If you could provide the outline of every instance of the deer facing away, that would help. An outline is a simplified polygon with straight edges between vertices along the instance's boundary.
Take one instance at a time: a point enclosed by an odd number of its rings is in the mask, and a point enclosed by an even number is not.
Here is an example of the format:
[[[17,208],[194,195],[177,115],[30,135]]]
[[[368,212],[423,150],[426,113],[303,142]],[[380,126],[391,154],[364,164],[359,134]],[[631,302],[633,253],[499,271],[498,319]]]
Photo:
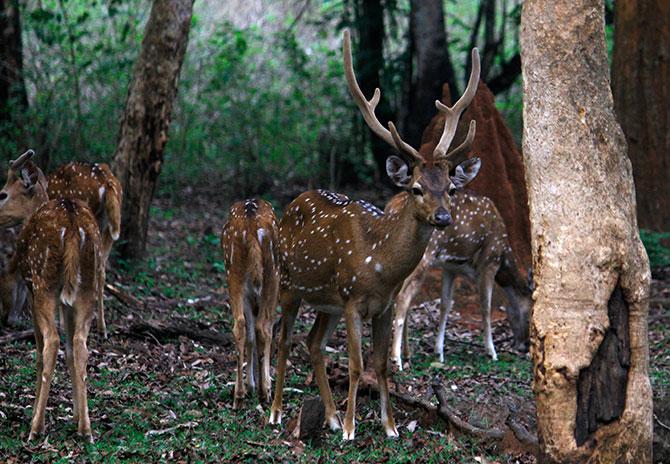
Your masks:
[[[277,243],[277,221],[272,207],[267,201],[251,199],[234,203],[230,208],[228,221],[223,228],[221,236],[221,245],[223,250],[231,307],[234,319],[234,334],[237,350],[237,369],[234,396],[234,409],[240,408],[246,393],[243,378],[243,371],[246,359],[246,382],[250,390],[257,389],[259,399],[263,402],[269,401],[271,388],[270,368],[273,324],[275,319],[279,281],[278,267],[274,248]]]
[[[473,98],[479,76],[478,53],[473,49],[473,65],[468,87],[459,101],[451,109],[437,102],[438,109],[446,113],[444,132],[437,148],[418,151],[402,140],[391,122],[388,130],[377,120],[374,111],[380,97],[378,88],[370,101],[366,100],[355,79],[352,63],[349,32],[344,32],[344,66],[349,89],[366,122],[375,134],[411,160],[410,165],[394,155],[387,159],[387,173],[394,183],[406,191],[399,194],[399,208],[386,215],[365,202],[353,201],[342,195],[324,191],[311,191],[303,193],[287,206],[279,226],[281,328],[275,390],[270,417],[270,424],[280,424],[283,399],[283,386],[294,323],[302,300],[310,304],[317,310],[316,320],[307,338],[308,349],[325,411],[326,423],[334,430],[343,427],[343,439],[349,440],[355,437],[355,414],[357,389],[363,366],[361,343],[362,321],[370,319],[372,324],[373,362],[380,390],[381,420],[387,436],[398,437],[388,391],[388,356],[392,327],[391,301],[403,281],[418,264],[435,227],[444,228],[451,223],[451,195],[475,177],[480,165],[478,158],[462,161],[474,138],[474,123],[464,144],[447,153],[461,113]],[[343,315],[346,323],[349,358],[349,391],[344,424],[340,423],[328,381],[322,352],[326,342]]]
[[[101,281],[98,285],[99,293],[97,311],[97,329],[106,339],[107,335],[104,313],[104,303],[103,296],[105,280],[105,269],[111,250],[114,241],[118,240],[120,234],[121,218],[122,186],[107,164],[72,162],[58,168],[48,176],[48,194],[51,199],[61,198],[76,199],[84,201],[95,215],[99,228],[102,242],[101,247],[103,266],[103,271],[100,277]]]
[[[29,160],[34,154],[31,149],[10,164],[6,184],[0,192],[0,228],[24,222],[18,239],[15,253],[2,280],[3,312],[11,310],[20,288],[25,288],[31,301],[32,315],[35,331],[37,366],[37,385],[29,441],[44,430],[46,405],[60,341],[55,319],[57,301],[64,303],[64,319],[66,347],[66,359],[72,379],[73,391],[73,416],[78,425],[78,432],[92,440],[86,392],[87,338],[93,314],[102,262],[100,258],[101,239],[95,217],[83,201],[66,199],[48,200],[45,175]]]
[[[444,341],[447,319],[452,306],[453,281],[458,274],[467,275],[476,281],[480,299],[480,309],[483,319],[485,349],[493,361],[497,359],[491,331],[491,299],[494,280],[504,289],[510,304],[507,315],[512,331],[516,348],[526,351],[528,343],[528,318],[531,305],[531,290],[519,273],[508,240],[505,225],[499,212],[489,198],[466,192],[458,192],[452,199],[454,225],[444,230],[436,230],[433,234],[421,261],[415,270],[405,281],[396,299],[392,359],[402,371],[401,347],[404,339],[404,355],[408,358],[407,315],[413,299],[420,289],[425,273],[431,268],[442,269],[440,316],[435,343],[435,352],[440,362],[444,362]],[[387,205],[387,211],[399,207],[392,202]]]

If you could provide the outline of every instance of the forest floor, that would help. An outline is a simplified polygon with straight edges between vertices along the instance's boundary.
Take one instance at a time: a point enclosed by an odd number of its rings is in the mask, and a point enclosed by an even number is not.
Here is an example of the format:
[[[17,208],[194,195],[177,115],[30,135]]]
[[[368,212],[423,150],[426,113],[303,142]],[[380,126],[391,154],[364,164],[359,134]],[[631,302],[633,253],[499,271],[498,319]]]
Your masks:
[[[125,302],[108,295],[106,301],[109,337],[106,341],[92,329],[89,339],[88,401],[95,442],[91,445],[78,438],[71,417],[71,389],[62,351],[59,356],[47,410],[46,434],[33,443],[26,443],[34,397],[35,353],[32,339],[0,345],[0,462],[348,462],[432,462],[535,463],[531,445],[520,443],[504,424],[511,414],[517,424],[535,433],[530,358],[510,349],[511,334],[502,310],[494,311],[494,337],[500,360],[493,362],[485,355],[481,338],[480,319],[474,286],[464,279],[457,286],[454,309],[448,327],[444,364],[435,363],[432,348],[438,312],[434,283],[430,279],[410,317],[411,365],[400,373],[395,369],[391,388],[401,394],[437,404],[432,386],[437,381],[446,387],[449,407],[470,424],[488,430],[507,430],[502,440],[475,438],[452,428],[433,411],[394,400],[400,439],[387,440],[380,424],[378,398],[374,391],[374,373],[366,371],[358,402],[356,440],[342,443],[340,434],[324,430],[319,437],[302,441],[293,434],[303,399],[318,394],[304,340],[315,315],[304,307],[297,323],[285,393],[284,422],[280,428],[266,425],[268,413],[251,397],[243,410],[231,409],[235,363],[231,316],[228,305],[218,236],[226,217],[228,201],[190,192],[188,205],[169,199],[156,200],[149,232],[149,258],[136,267],[117,261],[107,281],[134,299]],[[670,423],[670,307],[653,304],[650,313],[651,378],[656,409],[657,454],[670,443]],[[345,332],[342,323],[328,344],[328,371],[339,410],[346,407],[347,357]],[[189,328],[205,337],[148,333],[139,329],[144,322],[165,326]],[[658,300],[670,300],[670,270],[656,270],[652,293]],[[369,334],[366,330],[364,350],[369,355]]]

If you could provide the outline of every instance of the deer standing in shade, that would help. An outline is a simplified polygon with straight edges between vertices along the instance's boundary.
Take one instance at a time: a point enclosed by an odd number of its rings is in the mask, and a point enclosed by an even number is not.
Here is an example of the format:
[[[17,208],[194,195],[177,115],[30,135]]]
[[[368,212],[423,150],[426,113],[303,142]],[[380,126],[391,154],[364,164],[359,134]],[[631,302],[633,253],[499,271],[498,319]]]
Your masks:
[[[404,339],[404,354],[408,359],[407,315],[413,298],[420,289],[425,273],[432,268],[442,269],[440,316],[435,343],[435,352],[440,361],[444,363],[444,341],[447,319],[452,306],[453,281],[457,275],[467,275],[476,281],[480,299],[480,310],[483,318],[484,340],[486,351],[493,360],[497,360],[491,329],[491,302],[494,280],[503,288],[509,300],[508,319],[513,332],[515,347],[523,351],[527,350],[528,340],[528,316],[532,304],[530,287],[518,271],[508,239],[505,225],[500,214],[491,199],[468,192],[457,192],[452,199],[452,212],[454,223],[451,227],[434,232],[421,261],[415,270],[405,281],[396,299],[392,359],[402,371],[401,347]],[[400,206],[390,202],[386,208],[389,212]]]
[[[253,391],[257,387],[258,397],[261,402],[269,401],[271,390],[270,368],[273,324],[276,317],[276,309],[279,286],[279,276],[275,250],[277,242],[277,224],[273,208],[269,203],[263,200],[251,199],[232,204],[229,213],[229,218],[222,231],[221,238],[231,307],[234,319],[234,326],[233,330],[237,349],[237,368],[234,395],[234,408],[238,409],[242,404],[246,392],[243,380],[243,371],[246,358],[246,378],[249,389]]]
[[[86,369],[88,354],[86,343],[98,293],[99,275],[102,271],[100,232],[94,215],[83,201],[66,199],[49,200],[46,180],[41,170],[29,160],[35,153],[30,150],[10,163],[6,184],[0,192],[0,227],[7,227],[24,222],[19,235],[15,253],[2,280],[3,319],[16,303],[21,289],[25,289],[29,297],[35,331],[37,366],[37,384],[29,440],[44,431],[46,406],[60,342],[55,319],[56,306],[59,299],[65,306],[63,312],[65,329],[66,359],[72,379],[73,391],[73,414],[79,433],[92,441],[86,390]]]
[[[98,285],[99,293],[97,311],[97,331],[107,338],[107,331],[104,314],[104,300],[103,296],[106,277],[106,266],[113,244],[120,237],[121,217],[121,206],[123,193],[122,186],[106,163],[94,163],[72,162],[58,168],[48,176],[48,196],[52,199],[62,198],[82,200],[86,203],[95,215],[99,228],[102,242],[101,247],[103,266],[103,272],[98,277],[102,280]]]
[[[436,101],[436,107],[447,115],[440,143],[433,149],[416,150],[401,139],[392,122],[386,130],[373,113],[381,95],[378,88],[370,101],[366,100],[356,81],[353,69],[349,31],[344,31],[344,69],[349,89],[367,124],[374,133],[409,159],[411,165],[393,155],[386,160],[387,173],[394,183],[405,191],[396,197],[399,207],[387,215],[365,202],[349,200],[346,196],[319,190],[303,193],[287,206],[279,226],[281,328],[274,400],[271,408],[270,423],[280,424],[283,399],[283,386],[294,323],[302,300],[310,304],[317,310],[316,320],[306,340],[321,397],[325,406],[326,421],[331,429],[343,428],[343,439],[349,440],[355,437],[355,414],[358,385],[363,369],[361,341],[363,319],[372,321],[373,362],[379,386],[382,424],[388,437],[398,437],[388,391],[388,358],[392,327],[392,300],[404,280],[419,263],[434,227],[443,228],[451,224],[451,196],[474,178],[481,163],[477,157],[463,161],[474,139],[475,126],[472,122],[464,144],[448,152],[460,116],[474,96],[479,76],[479,59],[476,49],[472,52],[473,64],[468,85],[461,99],[451,108]],[[344,423],[340,424],[327,377],[322,351],[327,340],[343,315],[346,323],[349,358],[349,393]]]

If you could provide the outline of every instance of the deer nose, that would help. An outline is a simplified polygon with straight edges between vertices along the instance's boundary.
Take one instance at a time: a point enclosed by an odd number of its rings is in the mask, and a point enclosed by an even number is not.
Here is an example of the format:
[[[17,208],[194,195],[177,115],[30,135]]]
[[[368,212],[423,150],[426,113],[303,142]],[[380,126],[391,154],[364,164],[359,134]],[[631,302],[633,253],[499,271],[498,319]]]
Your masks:
[[[452,218],[449,212],[443,207],[439,207],[435,212],[434,217],[435,225],[439,227],[446,227],[452,223]]]

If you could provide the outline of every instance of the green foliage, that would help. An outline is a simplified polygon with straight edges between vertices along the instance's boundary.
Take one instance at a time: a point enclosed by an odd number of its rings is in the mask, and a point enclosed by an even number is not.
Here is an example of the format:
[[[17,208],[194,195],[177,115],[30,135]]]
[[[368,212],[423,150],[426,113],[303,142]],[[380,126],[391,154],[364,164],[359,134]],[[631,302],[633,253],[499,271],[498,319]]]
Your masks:
[[[670,241],[670,232],[660,233],[642,229],[640,231],[640,236],[648,255],[651,267],[670,267],[670,249],[661,242],[664,241]]]

